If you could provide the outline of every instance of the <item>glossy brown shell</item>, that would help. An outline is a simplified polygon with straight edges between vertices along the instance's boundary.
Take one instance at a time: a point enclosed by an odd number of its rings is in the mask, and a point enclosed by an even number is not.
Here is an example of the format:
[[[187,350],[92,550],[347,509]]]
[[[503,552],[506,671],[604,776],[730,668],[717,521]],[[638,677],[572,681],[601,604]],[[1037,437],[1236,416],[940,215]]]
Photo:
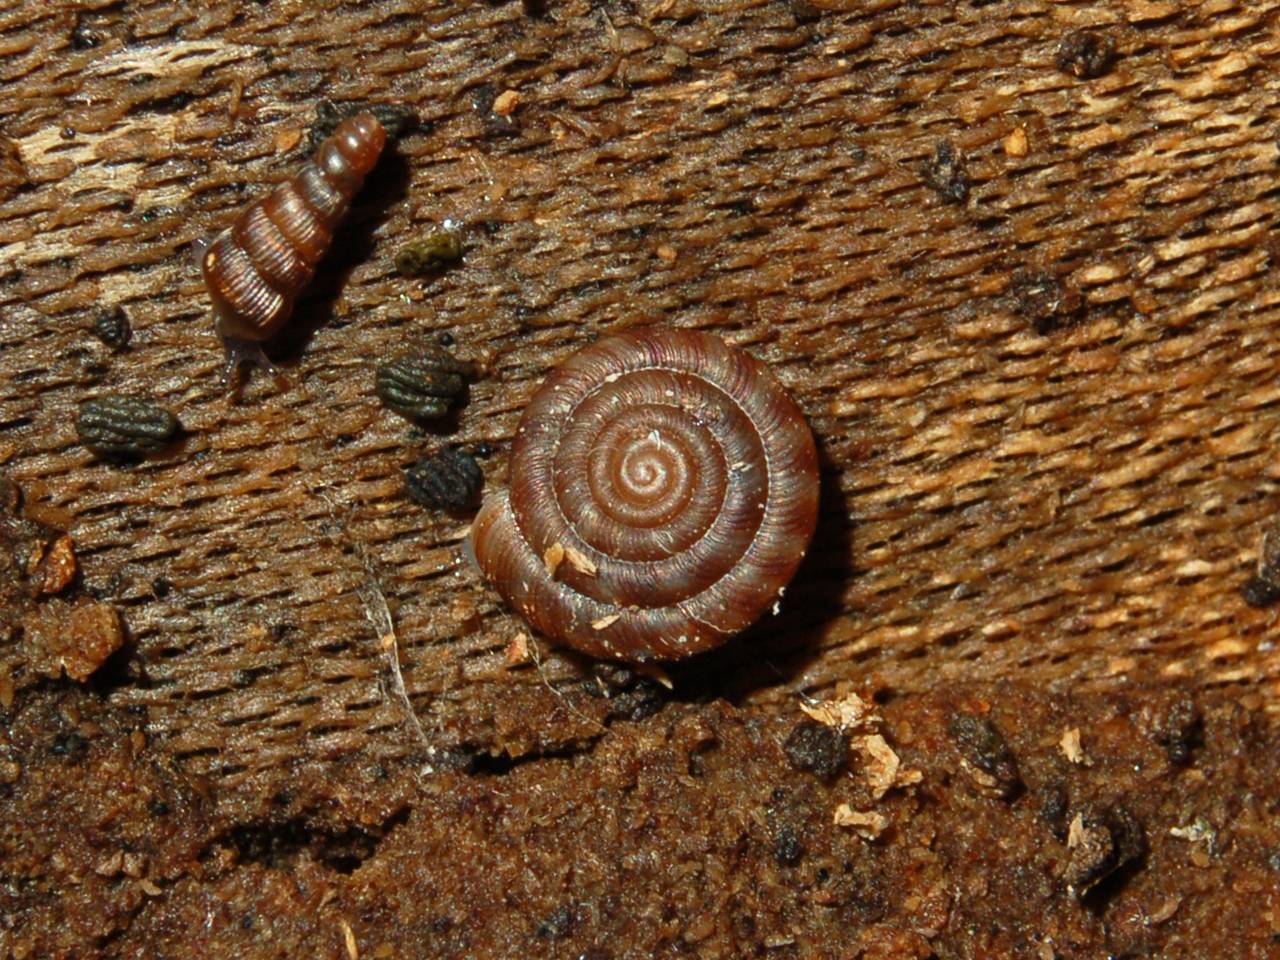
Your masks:
[[[219,332],[225,337],[260,343],[274,335],[291,314],[297,297],[312,278],[317,265],[331,245],[334,230],[385,146],[386,132],[371,113],[360,113],[343,120],[295,176],[276,187],[267,197],[252,204],[231,227],[217,236],[204,251],[201,262],[204,279],[213,301]]]
[[[711,648],[748,626],[777,601],[802,559],[815,529],[819,489],[814,440],[801,411],[767,367],[709,334],[693,331],[646,328],[601,340],[554,370],[525,410],[511,451],[508,492],[487,499],[471,530],[468,547],[487,579],[536,630],[592,655],[635,661],[679,658]]]

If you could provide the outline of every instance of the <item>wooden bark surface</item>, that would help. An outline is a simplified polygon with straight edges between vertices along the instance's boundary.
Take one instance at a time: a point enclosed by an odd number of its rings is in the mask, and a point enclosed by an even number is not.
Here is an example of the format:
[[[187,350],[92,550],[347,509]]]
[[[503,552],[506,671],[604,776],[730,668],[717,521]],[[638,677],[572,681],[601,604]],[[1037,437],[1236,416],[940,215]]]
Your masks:
[[[645,321],[711,329],[772,365],[808,414],[823,453],[824,499],[817,545],[779,614],[709,661],[671,667],[674,700],[726,697],[745,710],[778,714],[849,683],[904,695],[977,680],[1105,692],[1136,684],[1239,688],[1256,710],[1280,710],[1276,614],[1241,601],[1280,480],[1280,282],[1278,278],[1280,3],[1273,0],[1054,2],[568,2],[531,16],[517,3],[163,3],[19,3],[0,15],[0,459],[26,495],[28,515],[71,532],[87,590],[120,606],[133,645],[103,697],[142,714],[151,745],[225,805],[248,805],[291,788],[342,798],[391,759],[436,766],[460,755],[561,750],[603,734],[611,704],[593,693],[592,664],[537,642],[537,663],[508,667],[505,650],[522,628],[459,555],[466,520],[428,513],[402,495],[401,467],[442,443],[490,442],[486,485],[503,486],[505,451],[521,409],[547,369],[599,335]],[[255,376],[237,406],[218,385],[221,351],[188,249],[297,167],[319,99],[406,103],[423,119],[372,177],[281,348],[291,383]],[[380,406],[371,389],[377,361],[445,333],[486,368],[459,414],[437,430],[415,430]],[[72,422],[82,400],[114,391],[149,395],[176,411],[188,433],[178,446],[133,467],[104,464],[78,444]],[[397,277],[390,260],[400,245],[448,219],[462,225],[464,262],[425,283]],[[1100,78],[1080,78],[1054,65],[1064,36],[1091,27],[1116,41],[1116,64]],[[133,322],[131,347],[114,354],[91,337],[94,309],[117,304]],[[943,141],[960,157],[969,189],[958,201],[929,183]],[[393,677],[378,596],[386,598],[405,695]],[[491,109],[506,90],[519,96],[508,117]],[[1005,143],[1020,128],[1027,154]]]

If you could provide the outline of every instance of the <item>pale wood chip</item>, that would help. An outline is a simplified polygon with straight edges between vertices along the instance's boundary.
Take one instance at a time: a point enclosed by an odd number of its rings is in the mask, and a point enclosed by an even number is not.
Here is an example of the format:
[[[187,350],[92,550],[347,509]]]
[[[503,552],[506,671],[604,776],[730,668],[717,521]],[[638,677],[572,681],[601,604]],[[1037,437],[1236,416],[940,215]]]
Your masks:
[[[1091,762],[1084,752],[1081,745],[1081,737],[1079,728],[1072,728],[1064,731],[1059,744],[1063,754],[1068,761],[1074,764],[1079,764],[1090,766]]]
[[[1067,840],[1067,848],[1074,849],[1082,843],[1085,837],[1085,830],[1083,822],[1083,813],[1077,813],[1070,823]]]
[[[592,622],[591,626],[595,630],[604,630],[620,619],[621,614],[609,614]]]
[[[1012,157],[1025,157],[1029,150],[1029,142],[1025,129],[1019,127],[1013,130],[1006,138],[1003,145],[1005,154]]]
[[[565,558],[566,554],[565,547],[560,542],[555,542],[548,547],[544,552],[543,559],[544,566],[547,572],[548,576],[554,578],[559,567]]]
[[[492,111],[496,116],[509,116],[518,106],[520,102],[520,94],[514,90],[508,89],[496,97],[493,102]]]
[[[339,924],[342,931],[347,955],[350,960],[359,960],[359,949],[353,929],[345,919],[340,919]]]
[[[597,565],[585,554],[573,546],[563,548],[564,556],[575,571],[587,576],[597,576]]]
[[[295,128],[283,128],[276,133],[274,139],[274,148],[276,153],[285,153],[295,148],[301,140],[303,135],[303,131]]]
[[[836,826],[852,828],[858,835],[868,840],[873,840],[879,837],[890,821],[885,815],[872,811],[858,811],[853,809],[847,804],[842,803],[835,809],[833,821]]]
[[[879,800],[896,783],[901,760],[880,734],[872,734],[853,739],[852,746],[863,756],[862,771],[871,790],[874,799]]]
[[[879,722],[880,718],[870,712],[872,706],[855,693],[850,693],[838,700],[822,701],[812,704],[801,702],[800,709],[813,720],[824,725],[845,730],[850,730],[862,726],[870,726]]]
[[[525,663],[530,659],[529,638],[526,633],[520,633],[507,645],[504,656],[506,665],[512,667]]]
[[[122,850],[117,850],[98,863],[94,868],[94,872],[99,876],[110,877],[117,875],[122,869],[124,858],[124,854]]]

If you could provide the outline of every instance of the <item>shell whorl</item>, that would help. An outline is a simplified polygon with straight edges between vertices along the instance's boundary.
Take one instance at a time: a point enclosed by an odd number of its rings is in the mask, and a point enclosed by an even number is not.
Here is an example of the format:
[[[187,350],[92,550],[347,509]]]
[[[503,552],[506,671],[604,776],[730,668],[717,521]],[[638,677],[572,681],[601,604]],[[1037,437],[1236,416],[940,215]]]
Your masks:
[[[536,630],[592,655],[637,661],[680,658],[714,647],[753,622],[774,603],[800,563],[817,523],[818,479],[815,443],[801,411],[767,367],[711,335],[695,331],[648,328],[601,340],[554,369],[525,410],[511,451],[509,491],[488,499],[472,527],[468,546],[484,575]]]
[[[294,303],[332,242],[333,232],[386,144],[386,133],[377,119],[368,112],[346,118],[293,177],[277,186],[268,196],[250,205],[232,226],[217,236],[204,251],[201,261],[203,277],[212,298],[221,335],[259,343],[274,335],[292,312]]]

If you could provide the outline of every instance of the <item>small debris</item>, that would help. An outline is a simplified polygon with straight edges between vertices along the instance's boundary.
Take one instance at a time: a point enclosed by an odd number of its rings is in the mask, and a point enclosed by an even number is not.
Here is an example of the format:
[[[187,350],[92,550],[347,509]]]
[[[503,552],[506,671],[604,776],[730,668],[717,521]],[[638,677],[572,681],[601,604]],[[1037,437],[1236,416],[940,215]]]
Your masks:
[[[500,94],[493,100],[492,111],[496,116],[506,117],[511,115],[519,105],[521,100],[520,94],[516,90],[508,89]]]
[[[132,335],[131,325],[127,315],[122,307],[117,305],[113,307],[101,307],[96,312],[93,326],[93,330],[98,339],[113,350],[122,350],[128,343]]]
[[[1172,918],[1179,908],[1182,902],[1182,897],[1174,895],[1170,895],[1146,918],[1152,926],[1157,926]]]
[[[1194,701],[1184,696],[1147,721],[1147,728],[1152,739],[1164,748],[1166,756],[1171,764],[1184,765],[1190,760],[1192,752],[1202,741],[1203,733],[1202,717]]]
[[[608,614],[596,620],[592,621],[591,625],[593,629],[598,631],[606,629],[621,618],[621,614]]]
[[[522,632],[515,636],[505,649],[504,658],[506,666],[511,667],[522,665],[532,659],[529,647],[530,637]]]
[[[573,909],[570,905],[566,904],[560,906],[548,917],[539,924],[536,930],[536,934],[539,938],[556,940],[569,936],[576,924],[576,917]]]
[[[153,897],[157,897],[162,894],[162,890],[157,885],[147,878],[142,878],[137,881],[139,889],[148,896]]]
[[[464,252],[461,240],[456,229],[442,227],[432,229],[420,238],[401,247],[392,259],[396,270],[403,277],[420,277],[439,272],[445,267],[460,260]]]
[[[635,664],[628,667],[615,663],[601,662],[592,667],[592,676],[582,684],[582,690],[590,696],[601,697],[608,701],[608,717],[638,720],[656,714],[666,699],[662,688],[671,689],[668,685],[652,679],[650,674],[642,675]],[[707,739],[714,743],[714,733],[707,731]]]
[[[969,183],[962,158],[949,141],[943,140],[936,147],[933,157],[924,168],[924,181],[943,197],[954,202],[963,203],[969,198]]]
[[[852,828],[858,835],[867,840],[876,840],[888,825],[889,821],[888,817],[875,811],[858,811],[851,808],[848,804],[842,803],[836,808],[833,818],[833,822],[836,826]]]
[[[675,248],[667,244],[662,244],[657,247],[655,252],[658,258],[668,263],[672,263],[678,258],[678,254]]]
[[[463,510],[472,505],[483,483],[483,473],[473,457],[457,449],[447,449],[437,454],[422,459],[405,469],[405,488],[412,499],[425,506],[436,509]]]
[[[1081,744],[1081,737],[1079,728],[1072,728],[1065,731],[1060,740],[1059,746],[1065,758],[1072,764],[1091,766],[1092,762],[1084,753]]]
[[[1078,319],[1082,305],[1082,299],[1077,291],[1063,285],[1054,275],[1042,270],[1021,270],[1014,273],[1010,281],[1009,292],[1017,312],[1033,323],[1037,333],[1044,335],[1060,327],[1066,326]]]
[[[565,558],[565,550],[564,545],[557,541],[549,546],[543,553],[543,559],[544,567],[549,577],[554,578],[559,567]]]
[[[1069,806],[1068,792],[1062,783],[1050,783],[1039,789],[1037,796],[1037,815],[1059,841],[1065,841],[1068,828],[1066,818]]]
[[[84,600],[74,605],[58,600],[50,600],[25,618],[22,625],[24,654],[32,669],[48,677],[57,678],[64,672],[73,679],[84,683],[124,643],[124,634],[118,612],[111,604]]]
[[[1140,823],[1124,807],[1116,805],[1100,811],[1089,808],[1077,813],[1071,822],[1068,833],[1067,846],[1070,853],[1064,875],[1069,891],[1079,899],[1099,882],[1124,866],[1140,858],[1146,851],[1145,836]]]
[[[100,455],[116,457],[133,457],[156,451],[169,442],[180,429],[180,425],[172,413],[147,399],[122,395],[109,395],[84,402],[79,409],[76,422],[76,429],[82,444]]]
[[[1112,37],[1099,31],[1078,30],[1068,34],[1060,43],[1054,60],[1058,69],[1082,79],[1094,79],[1102,76],[1110,71],[1116,60],[1116,43]]]
[[[274,148],[276,153],[286,153],[294,149],[303,138],[303,131],[297,128],[286,127],[277,130],[274,139]]]
[[[1241,591],[1244,600],[1249,606],[1257,608],[1269,606],[1280,600],[1280,522],[1273,521],[1262,537],[1255,575],[1242,586]]]
[[[1254,608],[1264,608],[1274,605],[1280,598],[1280,582],[1272,582],[1257,576],[1252,576],[1241,586],[1241,596],[1247,605]]]
[[[872,734],[853,739],[853,746],[860,754],[863,760],[862,771],[871,790],[873,799],[879,800],[892,788],[899,785],[900,759],[880,734]],[[919,782],[922,776],[919,771],[910,771],[914,776],[908,780],[912,783]]]
[[[952,716],[948,731],[962,758],[962,766],[978,785],[1002,797],[1008,798],[1019,790],[1021,781],[1017,764],[1002,735],[988,719],[968,714],[959,713]]]
[[[835,778],[846,765],[848,746],[845,735],[838,726],[821,723],[810,718],[800,721],[794,726],[785,743],[783,749],[793,769],[811,772],[821,780],[829,782]]]
[[[37,594],[55,594],[60,592],[74,579],[77,569],[77,561],[73,542],[68,534],[63,533],[56,538],[40,560],[34,574]]]
[[[806,850],[792,827],[783,827],[779,831],[774,841],[773,850],[773,857],[776,864],[781,867],[787,867],[794,866],[800,862]]]
[[[837,700],[810,702],[801,701],[800,710],[818,723],[848,731],[864,726],[870,726],[879,722],[880,718],[871,712],[871,705],[855,693],[850,693]]]
[[[21,776],[22,772],[22,766],[14,760],[0,760],[0,784],[11,784],[16,783]]]
[[[443,349],[429,345],[420,348],[416,353],[400,357],[377,368],[375,376],[375,392],[385,406],[408,419],[429,419],[441,416],[462,397],[466,389],[467,378],[475,375],[475,364],[457,359]]]
[[[146,857],[142,854],[132,852],[124,853],[122,858],[121,869],[123,873],[133,879],[141,879],[146,865]]]
[[[1194,843],[1205,842],[1207,847],[1212,851],[1216,850],[1218,831],[1205,816],[1197,816],[1192,822],[1183,826],[1170,828],[1169,835]]]
[[[97,875],[109,878],[118,875],[121,871],[124,858],[124,852],[118,849],[102,860],[94,867],[94,871]]]
[[[347,957],[351,960],[359,960],[359,951],[357,941],[353,930],[349,923],[344,919],[339,919],[339,925],[342,931]]]
[[[1003,145],[1004,152],[1009,156],[1018,158],[1025,157],[1029,151],[1029,143],[1027,134],[1024,128],[1019,127],[1014,129],[1006,138]]]
[[[5,203],[29,183],[29,177],[22,160],[18,146],[14,141],[6,137],[0,136],[0,203]]]
[[[822,9],[807,0],[790,0],[789,6],[793,17],[797,24],[805,24],[815,22],[821,19]]]
[[[564,547],[566,558],[573,569],[584,576],[596,576],[598,571],[595,563],[583,552],[572,546]]]

